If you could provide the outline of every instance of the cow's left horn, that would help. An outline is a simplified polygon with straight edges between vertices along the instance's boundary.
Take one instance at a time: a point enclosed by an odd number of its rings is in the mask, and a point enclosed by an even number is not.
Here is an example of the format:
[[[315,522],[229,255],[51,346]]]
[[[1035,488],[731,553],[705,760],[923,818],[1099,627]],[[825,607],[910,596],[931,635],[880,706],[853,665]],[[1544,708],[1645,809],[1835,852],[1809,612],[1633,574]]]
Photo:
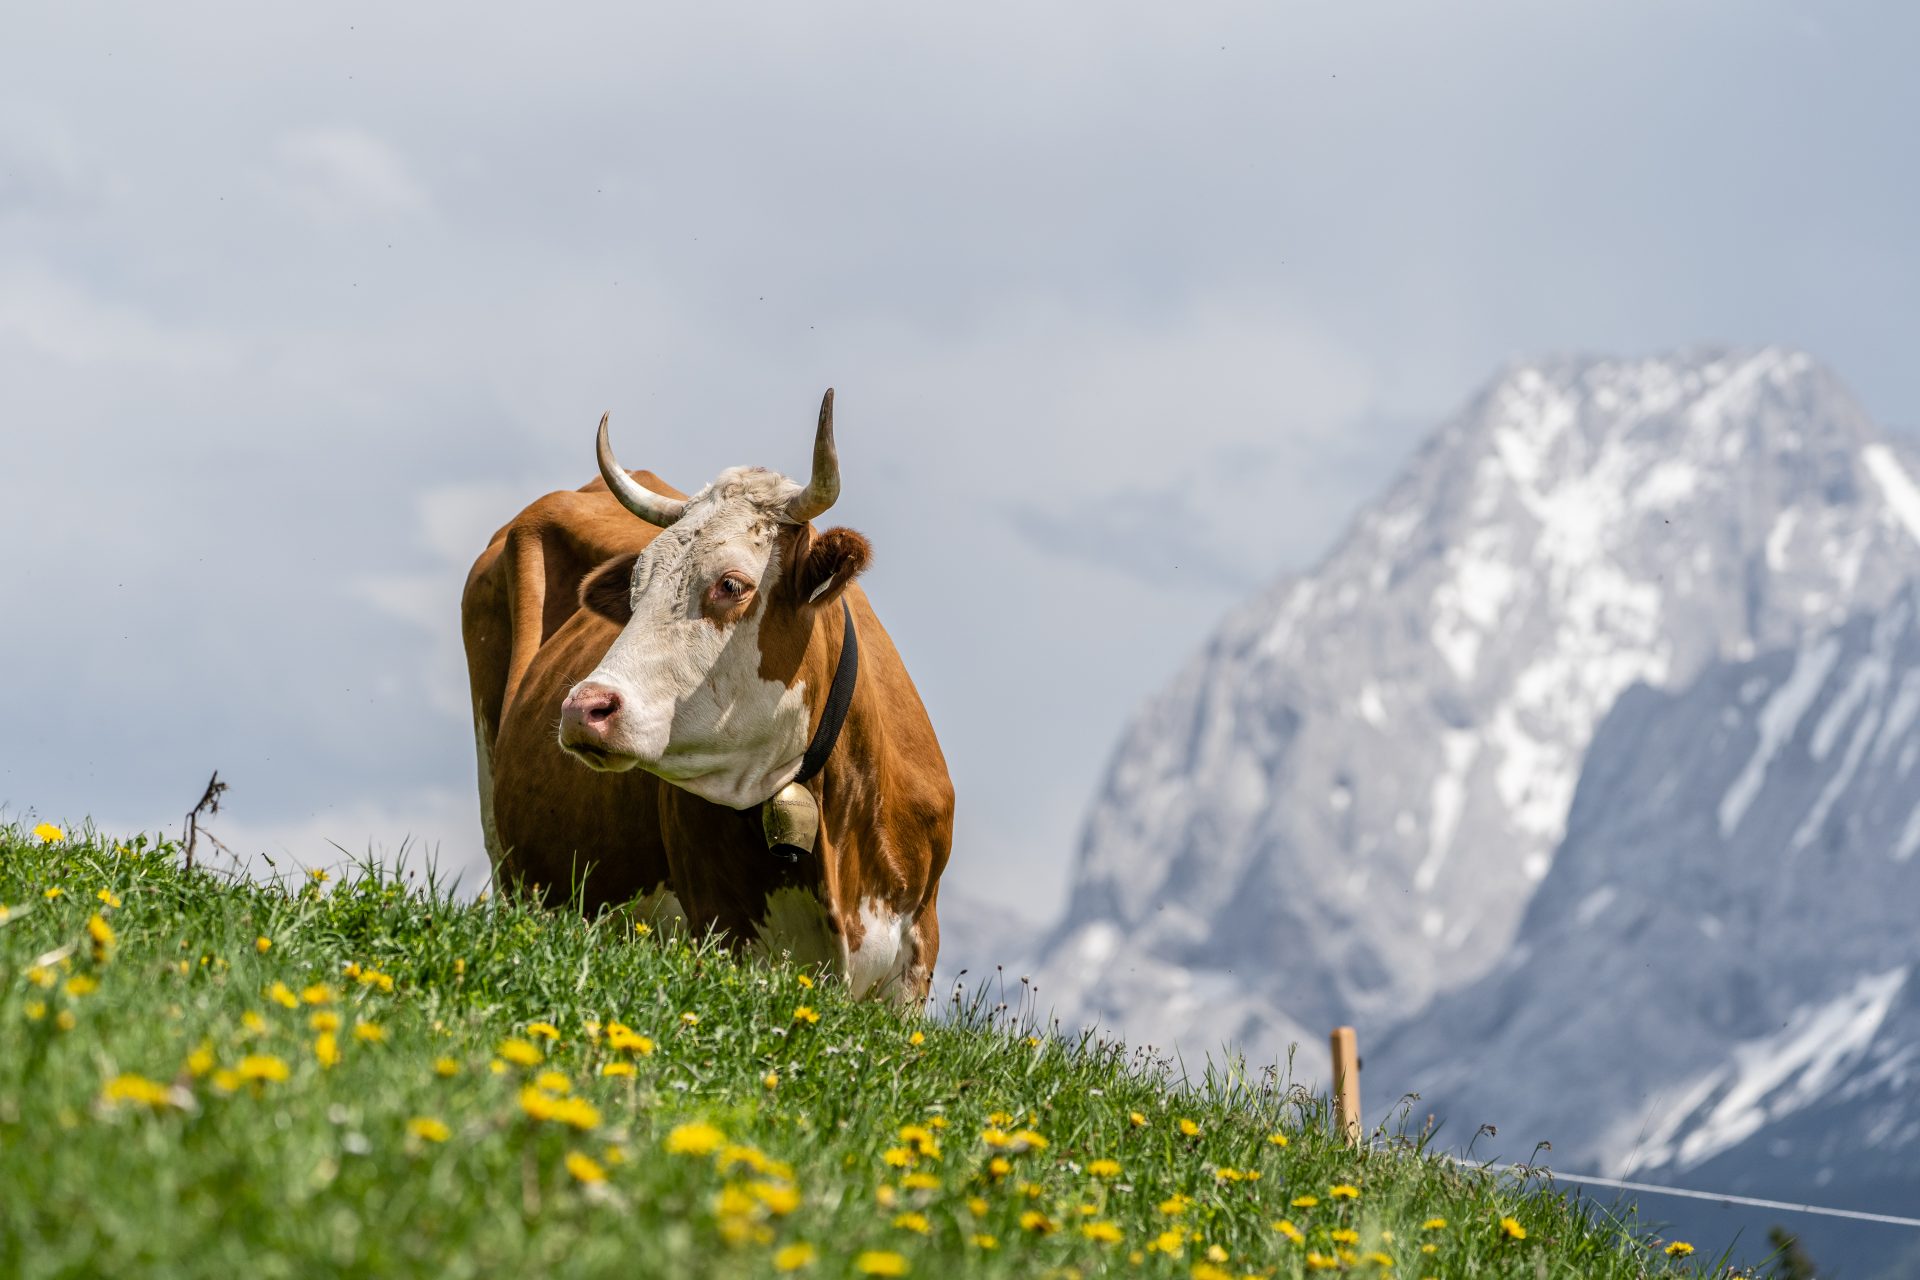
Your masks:
[[[827,511],[837,499],[840,486],[839,470],[833,432],[833,391],[830,387],[825,393],[820,409],[814,451],[812,475],[808,486],[788,502],[787,514],[793,521],[803,523],[813,519]]]
[[[686,506],[685,501],[656,494],[637,483],[617,462],[610,446],[608,430],[610,412],[603,415],[599,425],[597,440],[597,456],[600,473],[613,494],[627,510],[651,524],[662,527],[670,526],[682,516]]]

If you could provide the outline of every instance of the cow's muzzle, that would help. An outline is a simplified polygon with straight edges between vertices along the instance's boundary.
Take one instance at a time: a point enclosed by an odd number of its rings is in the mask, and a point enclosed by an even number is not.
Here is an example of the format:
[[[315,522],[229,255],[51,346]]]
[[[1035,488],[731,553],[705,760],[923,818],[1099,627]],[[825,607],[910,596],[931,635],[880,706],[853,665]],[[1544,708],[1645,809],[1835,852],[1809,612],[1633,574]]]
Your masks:
[[[562,703],[560,742],[562,747],[594,768],[617,771],[632,767],[637,761],[617,746],[621,733],[625,701],[617,690],[601,684],[584,682],[571,689]]]

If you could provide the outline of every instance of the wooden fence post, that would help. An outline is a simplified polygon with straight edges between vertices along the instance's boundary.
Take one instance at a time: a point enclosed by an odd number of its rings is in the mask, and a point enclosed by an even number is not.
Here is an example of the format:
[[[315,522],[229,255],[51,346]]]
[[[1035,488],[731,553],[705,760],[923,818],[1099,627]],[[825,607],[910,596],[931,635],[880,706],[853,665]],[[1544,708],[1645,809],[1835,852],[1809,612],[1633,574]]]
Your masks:
[[[1337,1027],[1331,1034],[1330,1040],[1332,1057],[1333,1088],[1336,1129],[1349,1145],[1359,1146],[1362,1135],[1362,1126],[1359,1081],[1359,1063],[1356,1032],[1353,1027]]]

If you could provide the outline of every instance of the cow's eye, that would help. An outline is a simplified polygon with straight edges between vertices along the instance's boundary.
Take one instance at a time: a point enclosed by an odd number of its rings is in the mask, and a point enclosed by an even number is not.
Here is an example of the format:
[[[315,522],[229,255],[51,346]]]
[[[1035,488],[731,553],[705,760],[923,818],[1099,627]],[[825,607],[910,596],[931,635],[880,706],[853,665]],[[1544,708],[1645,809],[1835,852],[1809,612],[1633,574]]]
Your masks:
[[[713,588],[714,594],[718,597],[726,599],[738,599],[746,592],[748,585],[744,580],[735,576],[729,575],[718,580]]]

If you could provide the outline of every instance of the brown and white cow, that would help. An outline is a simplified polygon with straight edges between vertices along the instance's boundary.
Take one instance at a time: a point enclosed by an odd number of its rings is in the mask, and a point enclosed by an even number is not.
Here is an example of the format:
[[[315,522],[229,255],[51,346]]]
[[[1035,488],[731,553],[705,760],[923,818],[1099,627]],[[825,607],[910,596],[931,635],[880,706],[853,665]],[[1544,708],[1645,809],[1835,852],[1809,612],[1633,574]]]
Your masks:
[[[718,929],[736,946],[789,955],[843,974],[853,992],[909,1003],[925,998],[938,949],[937,885],[950,851],[954,799],[943,756],[916,688],[856,579],[871,555],[862,534],[811,524],[834,502],[839,486],[830,389],[821,406],[811,480],[804,486],[763,468],[731,468],[690,498],[646,471],[627,473],[615,463],[601,420],[598,481],[538,499],[495,535],[470,572],[463,600],[463,628],[475,713],[481,811],[490,856],[500,882],[541,890],[555,904],[579,896],[590,913],[619,905],[656,920],[682,919],[696,934]],[[793,781],[819,728],[850,625],[858,668],[842,727],[819,773],[803,784],[819,812],[814,847],[790,863],[770,850],[761,807]],[[782,803],[812,806],[798,790],[785,790]]]

